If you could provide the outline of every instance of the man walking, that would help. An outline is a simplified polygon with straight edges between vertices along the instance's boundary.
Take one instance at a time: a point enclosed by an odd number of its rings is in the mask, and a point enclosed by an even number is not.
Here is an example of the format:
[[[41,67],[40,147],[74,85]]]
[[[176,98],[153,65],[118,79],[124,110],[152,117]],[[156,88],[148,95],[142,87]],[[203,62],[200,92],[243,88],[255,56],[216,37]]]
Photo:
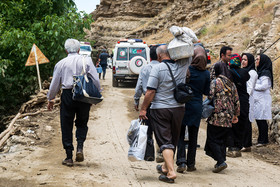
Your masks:
[[[75,123],[76,129],[77,150],[76,155],[76,161],[81,162],[84,160],[83,149],[84,142],[86,139],[88,128],[87,123],[89,118],[90,104],[72,100],[73,75],[78,75],[82,73],[83,65],[83,57],[78,54],[80,49],[80,45],[78,40],[72,39],[67,39],[65,43],[65,48],[68,56],[60,61],[56,64],[54,69],[53,78],[47,95],[48,101],[48,109],[52,111],[54,102],[52,101],[55,97],[58,91],[62,88],[61,102],[60,111],[60,115],[62,136],[62,140],[63,146],[66,152],[66,159],[61,163],[64,165],[73,166],[72,153],[74,149],[73,144],[73,126],[74,118],[76,117]],[[86,71],[91,78],[96,87],[100,90],[100,86],[98,76],[95,68],[90,58],[85,58],[86,67]]]
[[[106,51],[106,49],[102,49],[102,52],[99,56],[99,62],[102,68],[103,75],[103,79],[105,79],[106,70],[108,63],[107,65],[107,60],[109,56],[109,55]],[[101,79],[101,74],[99,74],[99,79]]]
[[[157,46],[151,46],[150,49],[150,54],[151,62],[143,67],[140,72],[135,90],[134,101],[134,103],[136,111],[140,110],[139,109],[139,101],[141,96],[146,93],[147,89],[147,85],[151,70],[152,70],[153,66],[157,65],[158,64],[156,50]],[[147,143],[146,151],[145,155],[144,160],[149,161],[154,161],[155,159],[154,150],[153,133],[153,129],[150,122],[150,119],[146,120],[145,121],[145,122],[148,127],[147,138],[148,136]],[[156,161],[159,162],[163,162],[163,159],[161,153],[157,153],[157,156]],[[147,115],[149,119],[150,111],[150,105],[147,109]]]
[[[147,109],[152,101],[150,116],[151,123],[154,129],[156,139],[162,153],[165,161],[163,165],[157,165],[157,171],[162,174],[159,176],[159,180],[170,183],[174,183],[174,179],[176,178],[176,173],[174,169],[174,154],[180,134],[182,120],[184,115],[184,105],[177,102],[174,97],[174,90],[175,86],[173,82],[168,68],[166,64],[170,66],[177,84],[181,83],[185,83],[187,71],[188,67],[191,62],[191,58],[181,61],[181,60],[176,62],[171,60],[166,45],[157,48],[157,53],[158,59],[161,63],[153,67],[151,71],[147,86],[147,91],[139,114],[139,118],[143,120],[147,120]]]

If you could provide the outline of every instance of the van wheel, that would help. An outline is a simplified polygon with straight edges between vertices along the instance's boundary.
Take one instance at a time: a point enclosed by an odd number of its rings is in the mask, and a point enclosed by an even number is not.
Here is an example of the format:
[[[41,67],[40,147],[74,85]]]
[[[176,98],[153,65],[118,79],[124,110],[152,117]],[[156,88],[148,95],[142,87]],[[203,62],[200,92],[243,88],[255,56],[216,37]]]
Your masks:
[[[118,80],[117,79],[113,77],[112,84],[113,87],[118,87]]]

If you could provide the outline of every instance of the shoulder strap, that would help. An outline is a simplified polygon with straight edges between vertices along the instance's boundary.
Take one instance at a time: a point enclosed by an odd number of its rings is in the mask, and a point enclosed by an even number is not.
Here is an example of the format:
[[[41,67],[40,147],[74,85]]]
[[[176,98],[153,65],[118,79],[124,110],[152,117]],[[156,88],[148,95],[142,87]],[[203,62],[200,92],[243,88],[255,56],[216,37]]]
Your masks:
[[[167,66],[171,75],[173,83],[175,84],[175,88],[177,86],[176,82],[170,67],[166,62],[164,62]]]
[[[86,71],[86,65],[85,58],[83,55],[82,59],[83,57],[83,67],[82,74],[84,77],[87,83],[88,82],[89,82]]]

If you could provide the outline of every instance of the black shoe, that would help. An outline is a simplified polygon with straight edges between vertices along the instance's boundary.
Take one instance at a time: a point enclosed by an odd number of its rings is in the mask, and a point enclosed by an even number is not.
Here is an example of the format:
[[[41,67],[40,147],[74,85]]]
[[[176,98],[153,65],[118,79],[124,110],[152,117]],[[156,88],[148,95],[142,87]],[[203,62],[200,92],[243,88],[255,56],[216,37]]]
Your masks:
[[[176,181],[173,179],[168,178],[166,175],[161,174],[159,177],[159,180],[167,183],[173,183]]]
[[[79,148],[77,150],[76,156],[76,160],[77,162],[81,162],[84,161],[83,149]]]
[[[186,171],[186,164],[184,163],[180,163],[182,164],[179,164],[177,168],[177,172],[182,173],[185,171]]]
[[[66,158],[67,159],[63,160],[62,164],[67,166],[72,167],[73,165],[73,161],[70,157],[70,159]]]
[[[187,169],[188,172],[196,171],[196,167],[194,166],[188,166]]]
[[[156,168],[157,172],[164,175],[167,175],[167,172],[163,172],[162,167],[162,165],[157,165]]]
[[[154,161],[156,159],[152,156],[148,156],[143,159],[146,161]]]
[[[216,164],[214,169],[212,171],[215,173],[217,173],[227,168],[227,165],[224,161],[222,164],[218,165]]]

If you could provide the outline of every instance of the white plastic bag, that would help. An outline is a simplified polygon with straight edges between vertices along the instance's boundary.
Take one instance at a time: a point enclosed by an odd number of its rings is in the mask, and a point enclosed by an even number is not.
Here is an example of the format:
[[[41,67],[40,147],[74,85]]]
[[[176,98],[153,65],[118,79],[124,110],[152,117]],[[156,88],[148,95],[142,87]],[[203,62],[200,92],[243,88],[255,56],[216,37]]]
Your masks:
[[[146,152],[147,138],[147,134],[148,126],[142,124],[142,123],[139,119],[137,120],[133,120],[131,123],[131,125],[128,131],[127,137],[130,147],[128,151],[128,159],[133,162],[133,161],[137,161],[144,160],[145,152]]]
[[[173,26],[170,28],[170,32],[174,35],[175,38],[169,43],[168,48],[167,48],[170,55],[171,59],[175,60],[187,58],[193,56],[194,52],[194,47],[193,43],[198,41],[198,39],[195,34],[192,30],[186,27],[181,27]]]

